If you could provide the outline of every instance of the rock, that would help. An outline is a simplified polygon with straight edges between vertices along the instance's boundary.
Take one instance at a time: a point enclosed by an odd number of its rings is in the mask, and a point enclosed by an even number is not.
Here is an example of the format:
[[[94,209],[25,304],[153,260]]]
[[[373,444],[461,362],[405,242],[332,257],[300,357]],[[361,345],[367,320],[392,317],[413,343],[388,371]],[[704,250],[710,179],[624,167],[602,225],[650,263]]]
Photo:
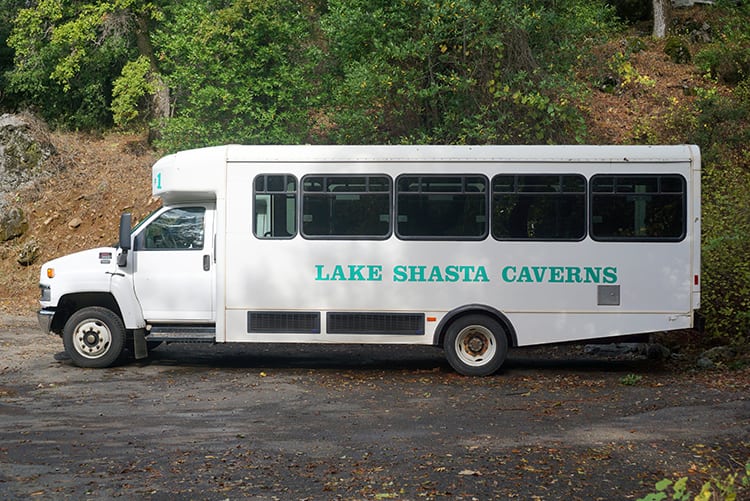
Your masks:
[[[21,208],[13,207],[7,210],[0,207],[0,242],[7,241],[22,235],[28,230],[29,222]]]
[[[79,227],[82,223],[81,219],[76,217],[69,221],[68,226],[71,229],[75,229]]]
[[[592,355],[615,356],[633,354],[641,354],[644,352],[643,343],[611,343],[609,344],[601,344],[585,345],[584,350],[586,354]]]
[[[646,354],[649,359],[654,360],[665,360],[671,357],[671,351],[666,347],[658,343],[649,343],[646,348]]]
[[[704,369],[711,369],[715,368],[715,365],[709,358],[699,357],[696,363],[699,368]]]
[[[686,42],[679,37],[675,36],[671,36],[666,40],[664,51],[675,64],[686,64],[690,62],[692,58],[689,48]]]
[[[730,346],[718,346],[705,351],[700,355],[699,360],[704,359],[708,360],[714,364],[730,362],[736,358],[738,354],[736,349]]]
[[[40,249],[36,241],[32,239],[25,243],[19,252],[17,262],[23,266],[28,266],[33,264],[38,258],[40,253]]]
[[[55,148],[51,143],[43,126],[31,117],[23,115],[3,114],[0,118],[0,200],[4,194],[16,189],[21,185],[45,173],[45,161],[55,153]]]

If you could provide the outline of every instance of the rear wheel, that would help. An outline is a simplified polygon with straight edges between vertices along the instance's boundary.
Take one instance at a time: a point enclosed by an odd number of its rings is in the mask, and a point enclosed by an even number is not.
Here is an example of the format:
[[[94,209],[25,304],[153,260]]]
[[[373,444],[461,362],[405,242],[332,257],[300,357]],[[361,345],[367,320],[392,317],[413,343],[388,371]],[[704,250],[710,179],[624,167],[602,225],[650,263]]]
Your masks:
[[[508,343],[504,328],[495,320],[485,315],[473,314],[459,318],[450,325],[444,340],[444,348],[447,360],[458,373],[469,376],[484,376],[491,375],[499,369],[505,360],[508,349]]]
[[[125,341],[125,328],[120,318],[110,310],[102,307],[87,307],[76,312],[68,319],[63,330],[63,341],[65,348],[75,365],[87,368],[101,368],[110,366],[116,361],[122,352]]]

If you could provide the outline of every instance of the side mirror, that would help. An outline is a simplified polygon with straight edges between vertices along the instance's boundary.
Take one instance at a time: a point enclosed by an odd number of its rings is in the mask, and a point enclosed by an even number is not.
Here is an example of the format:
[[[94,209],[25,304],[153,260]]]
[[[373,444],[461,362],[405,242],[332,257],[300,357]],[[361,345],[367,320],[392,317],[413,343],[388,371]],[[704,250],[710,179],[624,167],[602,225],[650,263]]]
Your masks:
[[[117,259],[117,263],[119,267],[125,267],[127,264],[127,256],[128,252],[131,248],[131,237],[130,233],[131,229],[132,217],[130,213],[121,214],[119,230],[119,248],[122,250]]]

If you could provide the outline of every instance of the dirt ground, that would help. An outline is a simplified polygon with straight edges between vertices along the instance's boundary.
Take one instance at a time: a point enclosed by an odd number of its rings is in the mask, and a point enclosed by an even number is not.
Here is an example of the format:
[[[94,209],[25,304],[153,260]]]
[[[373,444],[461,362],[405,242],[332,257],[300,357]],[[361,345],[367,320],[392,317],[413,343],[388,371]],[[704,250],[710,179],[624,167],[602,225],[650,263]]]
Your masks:
[[[70,365],[56,336],[41,334],[32,317],[0,316],[0,499],[100,499],[116,497],[158,499],[515,499],[635,499],[649,493],[658,479],[688,476],[695,491],[707,479],[741,469],[750,456],[750,370],[689,372],[638,356],[614,358],[587,355],[577,346],[512,351],[504,370],[490,378],[464,378],[451,371],[438,349],[419,347],[167,345],[152,351],[149,359],[102,370],[83,370]]]

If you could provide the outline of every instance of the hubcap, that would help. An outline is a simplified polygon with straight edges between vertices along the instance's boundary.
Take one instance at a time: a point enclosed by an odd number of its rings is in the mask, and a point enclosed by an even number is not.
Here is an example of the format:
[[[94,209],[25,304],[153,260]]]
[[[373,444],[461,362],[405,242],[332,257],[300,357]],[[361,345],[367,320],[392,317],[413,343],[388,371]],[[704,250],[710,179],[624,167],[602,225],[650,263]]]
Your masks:
[[[481,366],[486,364],[491,361],[495,354],[497,349],[494,335],[490,330],[483,326],[479,325],[474,325],[466,327],[459,332],[455,342],[456,352],[460,360],[467,365],[476,366]]]
[[[98,358],[107,352],[111,343],[111,333],[105,324],[98,320],[90,319],[79,323],[74,332],[74,339],[76,351],[83,356],[89,358]]]

